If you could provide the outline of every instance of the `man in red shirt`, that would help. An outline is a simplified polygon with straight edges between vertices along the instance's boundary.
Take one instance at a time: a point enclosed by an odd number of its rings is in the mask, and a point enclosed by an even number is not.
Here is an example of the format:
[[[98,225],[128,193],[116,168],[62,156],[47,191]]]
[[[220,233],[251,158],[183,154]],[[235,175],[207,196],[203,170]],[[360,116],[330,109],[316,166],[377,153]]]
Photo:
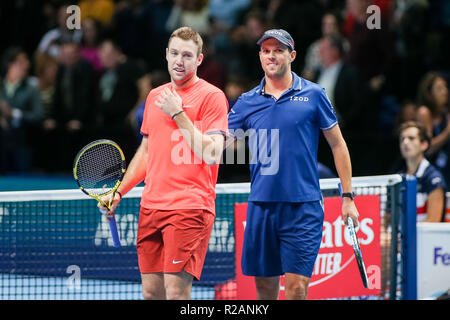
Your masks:
[[[139,266],[142,278],[143,296],[147,299],[189,299],[193,278],[199,279],[202,269],[215,216],[215,189],[220,159],[228,124],[227,120],[228,104],[224,93],[219,89],[197,77],[197,69],[202,61],[202,40],[198,33],[191,28],[183,27],[174,31],[169,39],[166,55],[171,82],[150,91],[147,98],[141,130],[143,137],[142,142],[130,163],[122,183],[115,195],[111,211],[116,208],[122,196],[145,178],[145,187],[142,195],[137,240],[137,247]]]

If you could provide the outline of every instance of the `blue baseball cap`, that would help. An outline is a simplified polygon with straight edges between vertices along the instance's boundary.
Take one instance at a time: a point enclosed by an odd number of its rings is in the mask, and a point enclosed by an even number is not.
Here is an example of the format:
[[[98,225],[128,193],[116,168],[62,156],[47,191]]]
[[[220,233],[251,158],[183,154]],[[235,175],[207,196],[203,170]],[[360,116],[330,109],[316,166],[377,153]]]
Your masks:
[[[267,30],[262,37],[258,40],[257,45],[259,45],[260,46],[263,41],[270,38],[274,38],[281,42],[283,44],[287,46],[290,50],[294,50],[294,41],[290,34],[286,31],[282,29],[270,29],[272,30]]]

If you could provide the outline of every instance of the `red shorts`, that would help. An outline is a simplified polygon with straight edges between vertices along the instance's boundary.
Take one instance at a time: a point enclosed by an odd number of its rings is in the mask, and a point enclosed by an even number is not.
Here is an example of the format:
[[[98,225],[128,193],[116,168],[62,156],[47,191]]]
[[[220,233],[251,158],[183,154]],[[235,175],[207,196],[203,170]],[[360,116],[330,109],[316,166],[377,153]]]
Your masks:
[[[209,242],[210,236],[214,222],[215,215],[209,211],[201,209],[171,210],[158,210],[141,208],[139,218],[137,241],[138,264],[141,273],[153,273],[157,272],[170,273],[180,272],[184,270],[190,274],[196,279],[200,279],[201,274]]]

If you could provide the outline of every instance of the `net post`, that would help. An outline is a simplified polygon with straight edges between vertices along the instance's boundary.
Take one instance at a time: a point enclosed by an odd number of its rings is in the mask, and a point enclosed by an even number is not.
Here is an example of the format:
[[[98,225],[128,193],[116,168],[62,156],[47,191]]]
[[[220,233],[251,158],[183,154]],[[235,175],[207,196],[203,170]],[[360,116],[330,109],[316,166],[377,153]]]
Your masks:
[[[405,175],[403,178],[403,182],[404,188],[402,188],[403,197],[401,221],[403,237],[402,246],[402,255],[403,259],[402,268],[403,277],[402,294],[402,299],[407,300],[417,300],[417,245],[416,236],[417,206],[416,200],[417,188],[417,180],[415,176],[411,175]]]
[[[398,274],[398,266],[399,262],[398,257],[399,225],[400,225],[399,219],[401,214],[401,207],[400,203],[401,199],[401,184],[396,184],[389,187],[390,206],[391,218],[391,233],[390,256],[390,275],[389,300],[397,300]]]

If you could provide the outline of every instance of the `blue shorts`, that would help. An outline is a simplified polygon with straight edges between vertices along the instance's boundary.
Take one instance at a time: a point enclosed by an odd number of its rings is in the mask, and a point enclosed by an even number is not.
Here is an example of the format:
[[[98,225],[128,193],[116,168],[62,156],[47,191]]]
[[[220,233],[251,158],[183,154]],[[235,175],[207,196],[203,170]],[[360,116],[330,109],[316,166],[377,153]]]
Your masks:
[[[294,203],[264,202],[248,202],[247,219],[245,230],[242,259],[242,270],[244,275],[253,276],[269,277],[282,275],[287,272],[311,277],[317,255],[321,244],[323,227],[324,212],[321,201]]]

